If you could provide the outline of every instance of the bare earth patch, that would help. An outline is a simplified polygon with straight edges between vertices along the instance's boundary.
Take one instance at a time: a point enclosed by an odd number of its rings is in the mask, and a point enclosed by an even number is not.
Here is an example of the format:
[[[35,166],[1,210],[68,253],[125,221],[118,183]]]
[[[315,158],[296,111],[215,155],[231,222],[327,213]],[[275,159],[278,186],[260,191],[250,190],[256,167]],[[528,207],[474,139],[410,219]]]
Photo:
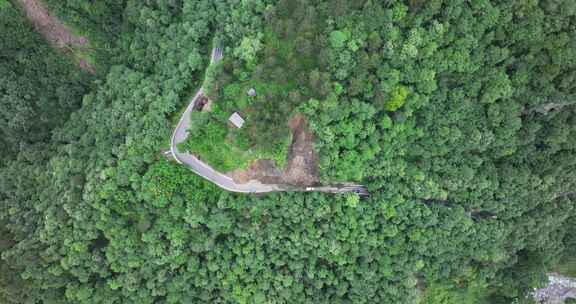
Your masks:
[[[204,93],[200,94],[194,106],[194,111],[209,112],[211,111],[212,107],[212,102]]]
[[[267,160],[256,160],[250,164],[248,168],[243,170],[235,170],[227,174],[228,176],[232,177],[235,182],[241,184],[247,183],[251,180],[257,180],[265,184],[283,184],[282,172],[276,167],[273,161]]]
[[[311,185],[317,183],[319,180],[318,157],[314,147],[314,142],[315,138],[313,133],[309,129],[305,118],[303,114],[298,114],[290,119],[289,126],[292,131],[293,137],[289,152],[287,165],[284,171],[284,178],[287,183],[301,185]]]
[[[287,184],[303,186],[315,185],[319,181],[318,162],[318,157],[314,147],[314,135],[308,128],[305,116],[301,114],[297,114],[289,120],[288,125],[292,132],[292,142],[289,148],[287,163],[286,167],[282,171],[277,168],[271,160],[258,160],[254,162],[245,170],[236,170],[227,174],[238,183],[246,183],[252,180],[257,180],[265,184]]]
[[[87,49],[89,42],[87,38],[82,36],[79,37],[73,34],[71,30],[64,25],[57,17],[52,15],[40,0],[15,0],[24,11],[26,16],[33,25],[36,30],[49,42],[56,47],[62,49],[66,52],[70,52],[70,48],[83,49]],[[84,59],[79,59],[78,65],[83,69],[94,74],[96,68]]]

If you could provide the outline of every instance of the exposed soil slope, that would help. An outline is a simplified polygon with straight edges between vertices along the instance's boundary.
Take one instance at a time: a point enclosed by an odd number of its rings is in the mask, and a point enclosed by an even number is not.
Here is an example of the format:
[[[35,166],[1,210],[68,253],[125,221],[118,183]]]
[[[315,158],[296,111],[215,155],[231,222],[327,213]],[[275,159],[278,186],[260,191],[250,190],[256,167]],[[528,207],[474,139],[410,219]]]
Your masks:
[[[87,49],[89,45],[89,41],[86,37],[74,35],[71,30],[67,27],[55,16],[51,14],[43,3],[39,0],[14,0],[23,10],[26,16],[40,34],[44,36],[46,40],[56,47],[62,49],[66,52],[70,52],[70,48],[81,49]],[[95,70],[93,66],[84,59],[79,59],[78,64],[82,69],[93,73]]]
[[[288,124],[292,132],[292,142],[289,148],[287,163],[286,167],[282,171],[277,168],[272,161],[266,160],[258,160],[254,162],[245,170],[236,170],[228,174],[238,183],[245,183],[251,180],[257,180],[266,184],[288,184],[304,186],[314,185],[319,182],[318,157],[314,147],[314,134],[308,129],[306,120],[302,114],[297,114],[290,119]]]
[[[340,183],[322,186],[316,185],[318,178],[318,159],[314,149],[314,136],[308,129],[303,115],[295,115],[289,122],[289,126],[294,134],[288,157],[288,163],[284,172],[277,169],[272,162],[264,160],[257,161],[247,170],[224,174],[217,171],[192,154],[178,150],[177,145],[185,141],[190,130],[191,114],[197,101],[205,95],[201,87],[182,114],[171,139],[170,152],[175,160],[180,164],[185,165],[195,173],[225,190],[240,193],[265,193],[293,190],[322,192],[329,193],[342,193],[353,192],[362,195],[370,195],[362,185],[347,183]],[[222,59],[222,48],[216,47],[212,49],[211,64]],[[314,188],[294,187],[287,187],[287,184],[305,186],[314,185]],[[276,181],[281,181],[284,183],[272,183]]]
[[[297,114],[289,120],[289,127],[291,128],[293,137],[289,152],[287,165],[283,175],[286,182],[290,184],[305,185],[311,185],[316,183],[319,181],[318,158],[314,145],[314,135],[309,129],[305,117],[301,114]]]

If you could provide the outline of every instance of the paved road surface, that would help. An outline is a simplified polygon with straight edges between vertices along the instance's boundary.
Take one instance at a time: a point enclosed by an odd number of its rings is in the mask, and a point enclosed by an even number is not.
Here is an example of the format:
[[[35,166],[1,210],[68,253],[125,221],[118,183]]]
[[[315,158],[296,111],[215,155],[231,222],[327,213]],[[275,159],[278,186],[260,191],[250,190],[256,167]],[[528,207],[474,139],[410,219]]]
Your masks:
[[[200,88],[187,107],[180,120],[172,136],[170,151],[176,161],[189,167],[192,171],[228,191],[244,193],[263,193],[289,190],[289,186],[273,184],[263,184],[255,180],[242,184],[235,183],[233,179],[215,170],[191,154],[177,151],[177,145],[182,142],[187,138],[190,124],[190,117],[197,99],[203,94],[203,88]],[[363,186],[357,185],[348,186],[342,187],[310,187],[303,189],[294,189],[290,187],[292,191],[315,191],[335,193],[354,192],[363,195],[367,195],[367,192]],[[222,59],[223,55],[221,48],[214,48],[212,51],[210,65]]]
[[[171,152],[174,158],[177,162],[185,165],[197,174],[214,183],[224,189],[232,192],[251,193],[262,193],[285,190],[283,186],[275,185],[263,184],[257,181],[250,181],[249,183],[241,184],[235,183],[233,179],[215,170],[191,154],[177,151],[177,144],[183,142],[187,137],[190,124],[190,115],[198,98],[203,94],[203,88],[200,88],[189,104],[182,116],[173,134],[171,141]],[[219,48],[213,48],[210,65],[222,59],[222,50]]]

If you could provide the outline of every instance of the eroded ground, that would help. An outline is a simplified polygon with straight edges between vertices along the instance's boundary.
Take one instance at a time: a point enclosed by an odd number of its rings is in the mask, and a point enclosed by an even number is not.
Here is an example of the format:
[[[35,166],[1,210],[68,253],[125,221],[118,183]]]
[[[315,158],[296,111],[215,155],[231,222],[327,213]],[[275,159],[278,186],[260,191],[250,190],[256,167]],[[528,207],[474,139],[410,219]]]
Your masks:
[[[51,14],[43,3],[39,0],[14,0],[23,10],[26,16],[33,25],[36,30],[49,42],[56,47],[66,52],[70,52],[70,48],[81,49],[87,49],[89,46],[89,42],[87,38],[83,36],[77,36],[55,16]],[[82,58],[78,58],[78,65],[83,69],[94,74],[95,68],[89,62]]]
[[[272,161],[266,160],[258,160],[254,162],[245,170],[238,170],[228,173],[237,183],[245,183],[254,179],[266,184],[289,184],[302,186],[306,186],[315,184],[319,182],[318,157],[314,147],[314,135],[309,129],[304,115],[300,114],[296,114],[289,120],[288,125],[292,132],[292,142],[289,149],[288,157],[286,166],[283,170],[279,170]]]

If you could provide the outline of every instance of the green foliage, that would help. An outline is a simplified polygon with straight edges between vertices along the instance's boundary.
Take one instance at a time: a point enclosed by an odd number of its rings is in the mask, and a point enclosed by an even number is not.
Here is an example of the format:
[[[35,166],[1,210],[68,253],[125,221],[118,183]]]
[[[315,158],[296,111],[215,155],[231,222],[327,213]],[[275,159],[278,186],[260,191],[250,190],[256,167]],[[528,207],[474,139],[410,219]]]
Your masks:
[[[51,48],[23,17],[19,10],[11,6],[4,6],[0,12],[0,21],[2,46],[2,54],[0,58],[0,67],[2,71],[0,78],[0,153],[0,163],[3,156],[18,150],[21,146],[46,141],[50,137],[52,129],[63,124],[66,120],[70,112],[79,108],[82,96],[87,91],[91,77],[77,70],[71,61],[62,54]]]
[[[97,74],[105,76],[111,66],[119,64],[125,64],[125,54],[118,52],[117,44],[128,43],[132,32],[126,31],[131,25],[124,18],[122,13],[129,1],[125,0],[116,1],[112,0],[94,1],[73,1],[43,0],[43,4],[49,9],[50,13],[63,22],[67,28],[71,29],[74,35],[83,39],[87,39],[88,43],[86,47],[68,47],[67,50],[77,61],[84,61],[89,63],[94,67]]]
[[[399,86],[393,90],[389,99],[385,102],[384,107],[385,110],[393,112],[397,110],[403,106],[408,96],[408,88],[407,88],[403,86]]]
[[[189,151],[202,157],[202,159],[219,171],[224,172],[228,172],[240,168],[246,168],[252,159],[243,151],[238,149],[227,140],[228,130],[228,125],[225,119],[220,119],[210,114],[200,114],[193,117],[196,121],[193,128],[190,129],[189,136],[186,141],[177,148],[183,151]],[[199,117],[201,115],[206,117]]]
[[[108,7],[106,3],[63,2],[60,14],[85,12],[96,28],[114,29],[110,52],[116,64],[90,88],[72,65],[46,47],[17,17],[5,16],[1,59],[2,69],[2,148],[10,143],[10,155],[0,165],[0,303],[418,303],[506,303],[527,301],[525,293],[542,282],[543,274],[574,255],[576,128],[574,113],[576,55],[574,46],[572,1],[404,1],[201,1],[121,1]],[[296,192],[257,196],[226,193],[172,161],[161,160],[160,148],[171,135],[171,121],[188,101],[185,97],[202,81],[215,28],[231,56],[237,47],[254,49],[254,66],[233,57],[207,74],[218,106],[210,115],[194,117],[192,137],[209,156],[227,147],[284,153],[288,136],[284,123],[296,109],[305,113],[316,137],[324,180],[358,181],[369,186],[371,197]],[[248,118],[246,130],[227,129],[227,114],[240,108]],[[395,93],[407,102],[390,112],[383,107]],[[331,33],[338,31],[348,34],[342,46],[332,48]],[[234,98],[256,86],[258,98]],[[241,41],[261,37],[261,48]]]
[[[333,88],[328,74],[321,72],[322,66],[319,55],[322,32],[322,16],[317,13],[313,5],[304,2],[285,5],[293,6],[288,12],[277,9],[285,4],[279,3],[278,7],[270,8],[267,13],[266,23],[262,25],[262,32],[248,37],[243,37],[230,56],[225,57],[223,64],[210,68],[207,77],[207,93],[224,113],[219,114],[222,125],[226,125],[224,118],[237,111],[246,119],[246,124],[241,130],[229,128],[226,138],[218,141],[212,141],[199,133],[189,138],[185,149],[196,153],[214,167],[227,170],[246,167],[250,161],[261,158],[274,160],[279,168],[285,164],[291,137],[288,121],[295,113],[295,109],[312,96],[324,96]],[[248,97],[247,92],[254,87],[256,92],[256,97]]]
[[[554,271],[566,276],[575,277],[576,277],[576,258],[568,258],[564,260],[563,260],[561,264],[555,267],[554,266]]]
[[[435,284],[426,288],[424,298],[421,303],[426,304],[489,304],[487,297],[487,290],[481,286],[469,286],[468,288],[443,286]]]
[[[345,45],[345,43],[348,38],[347,34],[341,31],[334,31],[330,33],[330,46],[336,49],[343,48]]]
[[[234,50],[236,56],[245,61],[245,64],[249,67],[253,67],[255,64],[257,54],[262,47],[261,38],[259,37],[245,37],[241,42],[238,48]]]

